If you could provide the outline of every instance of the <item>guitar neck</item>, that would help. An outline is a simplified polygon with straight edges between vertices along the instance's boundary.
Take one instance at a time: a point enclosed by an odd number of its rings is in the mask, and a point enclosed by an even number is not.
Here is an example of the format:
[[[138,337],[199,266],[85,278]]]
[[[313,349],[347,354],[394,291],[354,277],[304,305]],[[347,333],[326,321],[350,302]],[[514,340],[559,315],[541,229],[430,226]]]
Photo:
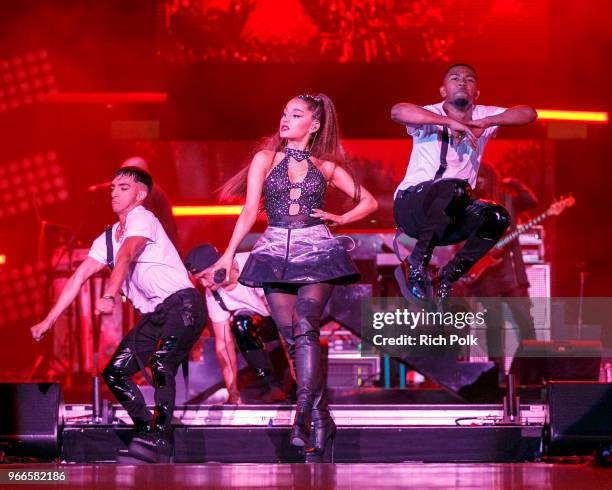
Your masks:
[[[501,249],[511,242],[518,238],[520,234],[527,231],[531,229],[542,221],[547,218],[549,214],[548,210],[543,213],[519,227],[514,231],[508,235],[499,240],[495,247],[497,249]]]

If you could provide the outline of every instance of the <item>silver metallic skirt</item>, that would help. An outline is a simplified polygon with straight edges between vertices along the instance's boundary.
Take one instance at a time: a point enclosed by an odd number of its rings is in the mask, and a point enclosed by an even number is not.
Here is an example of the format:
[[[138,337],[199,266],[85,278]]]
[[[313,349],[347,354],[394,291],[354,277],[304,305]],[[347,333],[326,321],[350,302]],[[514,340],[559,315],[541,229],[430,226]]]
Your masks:
[[[255,244],[238,280],[242,284],[249,287],[260,287],[271,284],[309,284],[321,282],[330,282],[336,284],[348,284],[356,282],[360,279],[360,275],[354,263],[340,241],[332,235],[327,226],[319,220],[306,219],[301,222],[294,220],[285,220],[288,222],[272,222]]]

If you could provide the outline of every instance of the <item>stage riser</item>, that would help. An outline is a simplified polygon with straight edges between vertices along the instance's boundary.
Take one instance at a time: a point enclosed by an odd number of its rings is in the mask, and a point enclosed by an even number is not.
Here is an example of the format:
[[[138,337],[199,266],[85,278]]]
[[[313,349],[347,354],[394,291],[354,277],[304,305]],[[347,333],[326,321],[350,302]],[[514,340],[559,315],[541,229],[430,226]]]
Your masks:
[[[335,444],[335,463],[388,463],[414,461],[431,462],[513,462],[534,460],[538,457],[542,439],[542,427],[431,427],[381,428],[361,427],[339,428]],[[288,463],[301,461],[298,449],[288,444],[290,428],[209,428],[177,428],[175,435],[176,446],[175,463],[202,463],[209,462],[232,463]],[[64,430],[62,457],[64,461],[77,463],[115,461],[117,450],[126,448],[132,435],[131,429],[72,427]]]

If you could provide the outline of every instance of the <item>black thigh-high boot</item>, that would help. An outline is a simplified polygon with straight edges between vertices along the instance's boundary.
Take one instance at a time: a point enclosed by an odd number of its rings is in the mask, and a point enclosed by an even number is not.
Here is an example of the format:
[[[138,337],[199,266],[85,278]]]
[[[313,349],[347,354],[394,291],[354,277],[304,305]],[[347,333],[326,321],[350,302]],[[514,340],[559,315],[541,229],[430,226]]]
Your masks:
[[[328,406],[326,384],[322,378],[319,390],[315,397],[312,414],[312,420],[311,449],[307,450],[305,454],[305,462],[309,463],[326,462],[333,462],[333,445],[337,430],[336,425],[331,414]]]
[[[174,444],[173,433],[171,424],[175,401],[175,379],[177,364],[169,363],[167,358],[169,353],[173,350],[178,341],[178,337],[168,337],[160,340],[151,360],[151,368],[155,390],[155,408],[151,428],[149,432],[133,439],[128,449],[131,455],[143,460],[153,462],[171,462],[174,455]]]
[[[320,309],[320,302],[310,298],[299,298],[295,305],[295,315],[293,327],[293,332],[295,344],[295,355],[296,379],[298,388],[295,419],[291,430],[290,443],[295,446],[304,447],[310,447],[310,437],[313,405],[315,397],[319,390],[321,374],[321,357],[319,337]]]
[[[135,354],[130,347],[121,344],[103,371],[102,376],[111,391],[117,400],[124,408],[128,413],[133,421],[136,434],[140,434],[147,429],[152,419],[152,415],[146,406],[146,404],[141,392],[130,376],[139,370]]]

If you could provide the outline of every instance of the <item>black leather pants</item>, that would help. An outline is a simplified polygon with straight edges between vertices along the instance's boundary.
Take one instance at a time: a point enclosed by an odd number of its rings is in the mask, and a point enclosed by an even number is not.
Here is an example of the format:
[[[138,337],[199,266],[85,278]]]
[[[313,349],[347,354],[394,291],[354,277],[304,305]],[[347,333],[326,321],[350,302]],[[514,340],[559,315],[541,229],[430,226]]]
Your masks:
[[[239,350],[251,368],[255,370],[257,376],[263,386],[270,386],[275,382],[272,373],[272,367],[268,353],[264,342],[261,337],[261,329],[265,320],[262,316],[252,312],[246,311],[239,311],[232,317],[231,324],[231,330]]]
[[[173,293],[150,314],[146,314],[126,336],[104,370],[102,375],[110,389],[137,426],[152,422],[159,428],[167,431],[170,427],[175,401],[175,377],[178,367],[187,357],[193,345],[199,337],[206,321],[207,315],[203,297],[194,289],[190,288]],[[155,410],[154,417],[148,410],[141,392],[130,377],[150,362],[155,390]]]
[[[412,265],[427,265],[434,247],[455,244],[465,240],[464,245],[457,254],[448,270],[460,275],[464,273],[498,241],[510,224],[510,218],[504,207],[495,202],[471,198],[471,187],[466,181],[458,179],[439,179],[441,180],[423,182],[404,191],[397,196],[394,203],[394,217],[399,228],[417,241],[409,260]]]

